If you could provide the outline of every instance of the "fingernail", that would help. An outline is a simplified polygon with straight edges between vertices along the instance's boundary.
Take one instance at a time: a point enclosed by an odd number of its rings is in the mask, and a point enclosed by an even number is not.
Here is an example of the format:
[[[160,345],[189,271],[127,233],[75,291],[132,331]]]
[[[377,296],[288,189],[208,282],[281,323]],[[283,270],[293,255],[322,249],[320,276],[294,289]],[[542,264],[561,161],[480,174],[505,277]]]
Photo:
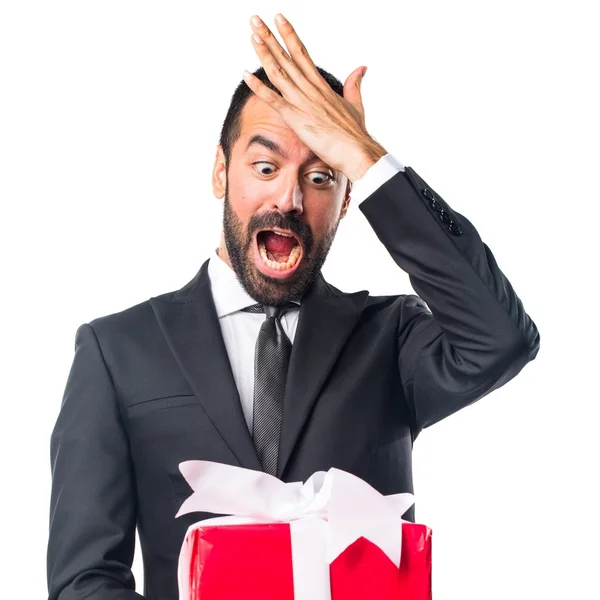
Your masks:
[[[258,34],[254,33],[253,36],[253,38],[255,42],[260,44],[264,43],[263,41]]]
[[[281,14],[277,14],[276,17],[277,22],[281,24],[285,24],[287,21],[283,15]]]
[[[263,25],[263,23],[261,19],[257,16],[253,16],[252,19],[252,23],[257,27],[259,27]]]
[[[365,66],[362,72],[361,78],[365,78],[364,77],[367,71],[367,67]]]

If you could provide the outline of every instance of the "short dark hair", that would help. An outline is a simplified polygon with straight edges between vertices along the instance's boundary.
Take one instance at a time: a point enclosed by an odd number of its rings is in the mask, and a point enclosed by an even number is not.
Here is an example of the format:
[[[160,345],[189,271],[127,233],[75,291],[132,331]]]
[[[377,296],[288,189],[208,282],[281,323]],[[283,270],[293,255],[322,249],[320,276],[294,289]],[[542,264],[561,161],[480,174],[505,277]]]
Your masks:
[[[226,167],[228,167],[230,160],[232,148],[241,133],[241,117],[242,111],[248,100],[254,93],[244,80],[241,80],[232,97],[222,128],[219,142],[222,147],[225,158]],[[317,66],[317,70],[333,90],[339,95],[343,97],[343,85],[341,81],[325,70]],[[281,95],[280,91],[275,87],[269,79],[262,65],[252,73],[270,89]]]

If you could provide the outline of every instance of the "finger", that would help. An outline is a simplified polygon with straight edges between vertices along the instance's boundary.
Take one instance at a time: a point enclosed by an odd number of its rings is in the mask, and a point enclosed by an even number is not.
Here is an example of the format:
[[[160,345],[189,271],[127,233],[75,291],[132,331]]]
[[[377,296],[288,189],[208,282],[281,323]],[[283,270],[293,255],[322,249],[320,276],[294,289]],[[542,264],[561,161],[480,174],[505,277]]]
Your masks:
[[[281,92],[287,98],[298,104],[305,99],[299,83],[306,89],[307,83],[304,77],[289,55],[281,46],[273,34],[260,18],[255,15],[250,21],[254,33],[251,39],[254,48],[269,79]]]
[[[254,32],[257,33],[266,44],[270,51],[275,55],[278,60],[281,59],[283,63],[293,60],[284,48],[282,47],[277,39],[266,24],[255,14],[250,20],[251,27]]]
[[[291,105],[276,92],[268,87],[253,74],[245,70],[243,76],[245,82],[255,94],[257,96],[268,104],[272,108],[278,112],[282,117],[291,110]]]
[[[343,93],[343,97],[357,110],[361,117],[362,124],[364,125],[364,107],[363,105],[361,87],[366,67],[358,67],[349,75],[344,84]]]
[[[306,79],[319,89],[323,89],[325,85],[328,89],[330,87],[318,71],[306,47],[301,40],[291,23],[280,13],[276,16],[275,20],[278,31],[282,37],[290,53],[293,60]]]
[[[278,66],[279,75],[283,76],[283,72],[287,78],[291,82],[308,97],[316,101],[321,97],[315,87],[315,82],[319,85],[324,82],[310,58],[308,58],[312,67],[313,76],[309,79],[297,61],[298,45],[299,40],[290,24],[286,21],[285,25],[277,23],[278,29],[292,55],[292,56],[282,47],[276,37],[264,23],[260,21],[254,16],[251,20],[252,29],[259,35],[275,59]],[[306,62],[300,53],[300,62]],[[300,43],[308,57],[305,47]],[[288,37],[291,30],[292,38]],[[272,74],[277,78],[277,73]],[[293,38],[298,41],[295,44]]]

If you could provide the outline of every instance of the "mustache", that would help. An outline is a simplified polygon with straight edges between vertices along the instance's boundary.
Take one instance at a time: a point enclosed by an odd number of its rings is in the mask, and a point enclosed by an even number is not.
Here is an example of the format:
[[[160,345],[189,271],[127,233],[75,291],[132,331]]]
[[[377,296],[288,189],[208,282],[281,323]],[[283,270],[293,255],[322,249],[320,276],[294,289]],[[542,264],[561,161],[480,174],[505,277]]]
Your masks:
[[[313,246],[314,240],[310,227],[302,220],[298,216],[292,215],[284,215],[279,212],[265,213],[267,214],[253,215],[250,219],[248,224],[249,240],[250,242],[254,233],[262,229],[277,228],[289,230],[295,234],[302,243],[308,253]]]

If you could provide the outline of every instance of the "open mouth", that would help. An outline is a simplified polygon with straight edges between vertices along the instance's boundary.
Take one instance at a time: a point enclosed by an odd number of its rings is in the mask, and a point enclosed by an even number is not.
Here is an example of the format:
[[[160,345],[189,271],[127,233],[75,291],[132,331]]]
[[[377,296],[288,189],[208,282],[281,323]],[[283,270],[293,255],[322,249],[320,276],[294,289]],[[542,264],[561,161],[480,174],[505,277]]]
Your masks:
[[[259,231],[256,236],[257,245],[257,251],[260,259],[259,265],[265,274],[278,277],[288,275],[295,271],[301,260],[303,252],[300,240],[292,232],[279,229],[271,229]]]

